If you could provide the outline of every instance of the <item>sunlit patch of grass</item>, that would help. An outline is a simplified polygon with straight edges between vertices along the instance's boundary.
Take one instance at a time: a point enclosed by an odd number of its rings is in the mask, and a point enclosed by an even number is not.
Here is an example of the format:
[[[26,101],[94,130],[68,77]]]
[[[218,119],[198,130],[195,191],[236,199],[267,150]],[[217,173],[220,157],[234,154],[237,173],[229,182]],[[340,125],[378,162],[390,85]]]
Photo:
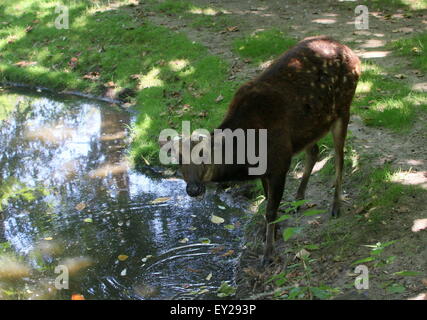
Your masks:
[[[73,89],[100,94],[104,92],[106,83],[113,82],[116,91],[127,88],[137,91],[135,99],[136,107],[140,114],[135,124],[134,140],[131,150],[131,156],[137,163],[143,163],[143,158],[153,163],[158,161],[158,147],[157,140],[161,130],[169,127],[179,129],[182,120],[191,120],[192,127],[212,129],[220,123],[238,83],[228,80],[228,63],[217,57],[209,55],[205,47],[188,39],[184,34],[139,19],[129,7],[121,8],[130,1],[99,1],[95,3],[90,1],[72,2],[69,7],[70,21],[70,29],[57,29],[51,26],[56,17],[55,11],[56,1],[35,1],[29,6],[28,2],[9,0],[0,3],[0,11],[6,24],[0,24],[0,32],[2,36],[16,35],[14,42],[1,41],[0,81],[13,81],[44,86],[60,90]],[[181,1],[167,1],[160,4],[156,1],[150,1],[149,5],[177,12],[181,11],[190,15],[214,19],[218,17],[187,13],[191,6]],[[14,64],[20,61],[36,62],[34,66],[19,67]],[[85,79],[84,76],[92,73],[97,74],[96,79]],[[34,28],[29,32],[24,31],[29,24]],[[19,10],[10,8],[18,5],[24,6]],[[216,101],[220,95],[224,98]]]
[[[296,40],[289,37],[279,30],[277,29],[268,29],[270,30],[259,31],[240,39],[235,40],[233,46],[235,51],[244,58],[249,58],[254,60],[254,62],[261,62],[276,57],[288,49],[296,43]]]
[[[413,66],[427,72],[427,33],[421,33],[416,36],[411,38],[401,39],[393,43],[392,46],[397,52],[399,54],[405,56],[409,56],[413,62]]]
[[[418,107],[425,103],[425,98],[422,93],[412,92],[405,82],[397,79],[392,75],[383,70],[377,65],[371,62],[364,62],[362,74],[356,93],[352,110],[363,117],[364,122],[368,125],[385,127],[397,131],[407,130],[411,127],[418,111],[422,109]]]

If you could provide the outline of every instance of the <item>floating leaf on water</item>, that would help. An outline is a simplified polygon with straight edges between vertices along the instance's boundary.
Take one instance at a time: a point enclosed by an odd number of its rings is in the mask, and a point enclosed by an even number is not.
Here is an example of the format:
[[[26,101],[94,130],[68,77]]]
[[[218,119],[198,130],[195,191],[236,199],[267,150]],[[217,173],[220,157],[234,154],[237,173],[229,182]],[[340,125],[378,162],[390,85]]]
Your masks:
[[[71,299],[72,300],[85,300],[84,296],[80,294],[72,294]]]
[[[44,240],[49,241],[53,240],[53,237],[48,237],[44,238]]]
[[[210,239],[206,238],[200,238],[199,241],[204,244],[210,244],[211,240],[210,242]]]
[[[81,210],[85,209],[86,205],[84,202],[80,202],[80,203],[75,206],[75,208],[79,211],[83,211]]]
[[[210,273],[209,274],[206,278],[205,277],[206,281],[210,281],[213,275],[214,274]]]
[[[189,240],[189,239],[185,237],[185,238],[182,239],[177,242],[184,244],[188,242]]]
[[[225,253],[221,255],[224,257],[226,257],[232,255],[234,252],[234,250],[229,250]]]
[[[168,197],[160,197],[158,198],[157,198],[151,201],[150,204],[157,204],[164,203],[170,200],[172,198]]]
[[[128,256],[123,254],[122,254],[118,256],[118,260],[120,261],[124,261],[128,259]]]
[[[215,224],[220,224],[224,223],[225,220],[221,217],[213,215],[211,217],[211,222]]]
[[[83,221],[87,223],[92,223],[93,221],[93,219],[91,218],[85,218]]]
[[[197,230],[197,227],[189,227],[190,232],[191,231],[193,231]]]
[[[235,228],[236,227],[232,224],[227,224],[229,225],[226,225],[223,227],[229,230],[234,230]]]
[[[122,270],[120,274],[122,276],[126,276],[127,274],[127,269],[126,268]]]
[[[146,263],[148,259],[154,257],[151,255],[147,255],[147,256],[141,259],[141,261],[145,263],[145,261]]]
[[[209,292],[209,290],[205,288],[205,289],[200,290],[197,294],[200,295],[204,294]]]
[[[226,207],[219,205],[218,204],[218,208],[222,210],[225,210],[226,208]]]

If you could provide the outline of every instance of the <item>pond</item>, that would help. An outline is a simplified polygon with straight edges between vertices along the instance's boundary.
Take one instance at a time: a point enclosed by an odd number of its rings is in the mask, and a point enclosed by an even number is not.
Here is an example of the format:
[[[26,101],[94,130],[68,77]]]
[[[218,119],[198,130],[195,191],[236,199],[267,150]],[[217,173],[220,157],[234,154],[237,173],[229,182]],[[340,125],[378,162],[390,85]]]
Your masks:
[[[115,106],[101,102],[20,90],[0,92],[0,236],[0,299],[69,299],[73,298],[98,299],[196,299],[217,298],[218,287],[225,281],[232,285],[241,242],[243,211],[240,204],[234,204],[210,188],[202,200],[189,198],[185,192],[185,182],[175,177],[162,174],[136,172],[127,161],[133,115]],[[212,219],[213,214],[225,220]],[[67,272],[70,281],[64,281]]]

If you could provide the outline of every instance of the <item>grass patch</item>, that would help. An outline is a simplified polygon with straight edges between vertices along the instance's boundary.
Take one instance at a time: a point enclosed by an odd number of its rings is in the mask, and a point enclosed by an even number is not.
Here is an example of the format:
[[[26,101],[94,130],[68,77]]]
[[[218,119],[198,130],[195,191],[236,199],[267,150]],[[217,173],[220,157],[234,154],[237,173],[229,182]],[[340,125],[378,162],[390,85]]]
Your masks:
[[[369,176],[366,183],[362,189],[361,195],[363,199],[362,201],[370,210],[368,220],[373,223],[379,222],[385,219],[387,215],[389,215],[392,208],[398,204],[404,197],[414,196],[424,191],[422,189],[415,187],[417,186],[405,185],[394,182],[395,177],[400,174],[400,170],[393,169],[387,165],[381,168],[374,169]]]
[[[356,92],[356,96],[353,105],[353,111],[361,116],[367,125],[385,127],[397,131],[404,131],[410,129],[419,110],[419,106],[423,106],[427,105],[427,101],[425,94],[411,91],[405,83],[401,80],[395,79],[393,75],[389,74],[383,70],[377,65],[371,62],[364,62],[363,67],[362,76],[360,80]]]
[[[148,8],[154,11],[169,15],[179,15],[189,21],[189,25],[194,28],[207,28],[216,32],[225,29],[226,26],[230,25],[230,19],[225,15],[226,11],[212,6],[197,6],[187,1],[181,1],[169,0],[159,3],[153,0],[148,3]]]
[[[393,49],[395,49],[399,55],[412,57],[411,58],[413,62],[413,66],[427,72],[427,33],[423,33],[411,38],[405,39],[401,39],[397,41],[392,44]]]
[[[296,44],[297,40],[287,37],[284,33],[277,29],[269,29],[271,30],[260,31],[240,39],[235,40],[233,44],[234,51],[244,58],[248,58],[258,63],[278,56],[291,47]]]
[[[237,83],[228,80],[228,64],[219,58],[208,54],[207,48],[190,40],[183,34],[139,19],[133,7],[123,6],[127,1],[92,2],[86,1],[71,3],[69,7],[70,21],[70,29],[56,29],[54,25],[56,1],[23,1],[7,0],[0,5],[0,18],[7,23],[0,25],[0,54],[2,58],[0,63],[1,81],[14,81],[45,86],[58,89],[74,89],[95,93],[103,93],[106,83],[113,82],[114,90],[125,88],[134,89],[137,93],[136,99],[137,109],[140,113],[133,129],[134,140],[131,150],[131,157],[139,164],[144,158],[153,164],[158,162],[158,146],[157,141],[160,131],[168,127],[179,129],[182,120],[192,120],[192,129],[201,128],[213,129],[222,120]],[[21,61],[34,62],[32,66],[20,67],[14,64]],[[185,6],[181,3],[170,9],[179,10]],[[216,102],[216,98],[221,95],[223,100]],[[29,26],[33,26],[30,32],[24,30]],[[93,75],[93,79],[87,79],[86,75]]]

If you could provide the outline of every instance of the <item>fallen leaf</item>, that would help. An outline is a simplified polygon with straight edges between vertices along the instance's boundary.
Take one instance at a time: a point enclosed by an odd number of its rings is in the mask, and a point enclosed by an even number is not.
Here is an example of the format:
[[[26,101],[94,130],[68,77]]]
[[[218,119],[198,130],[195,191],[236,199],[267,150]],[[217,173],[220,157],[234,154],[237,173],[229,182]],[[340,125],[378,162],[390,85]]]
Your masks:
[[[305,249],[301,249],[295,256],[296,258],[303,259],[309,257],[310,253],[306,250]]]
[[[184,244],[188,242],[190,240],[188,238],[184,238],[180,240],[177,242]]]
[[[48,241],[53,240],[53,237],[48,237],[44,238],[44,240]]]
[[[221,94],[215,99],[215,103],[216,101],[217,103],[223,100],[224,98]]]
[[[28,26],[25,28],[25,32],[27,32],[27,33],[33,30],[33,26]]]
[[[118,260],[120,261],[124,261],[128,259],[128,256],[123,254],[122,254],[118,256]]]
[[[229,32],[235,32],[239,31],[238,27],[236,26],[230,26],[232,27],[228,27],[225,29]]]
[[[82,211],[84,208],[85,210],[86,204],[83,202],[80,203],[75,206],[75,209],[79,210],[77,211]]]
[[[72,294],[71,299],[72,300],[85,300],[84,296],[80,294]]]
[[[226,257],[232,255],[234,252],[234,250],[231,250],[231,249],[227,251],[227,252],[221,255],[224,257]]]
[[[93,219],[91,218],[85,218],[83,221],[87,223],[92,223],[93,221]]]
[[[213,275],[214,274],[210,273],[209,274],[206,278],[205,277],[206,281],[210,281]]]
[[[127,269],[126,268],[122,270],[120,274],[122,276],[126,276],[127,272]]]
[[[212,215],[211,218],[211,222],[216,224],[220,224],[224,223],[225,220],[222,218],[218,216]]]
[[[168,197],[160,197],[158,198],[157,198],[151,201],[150,204],[155,204],[164,203],[170,200],[172,198]]]
[[[148,259],[154,257],[151,255],[147,255],[147,256],[141,259],[141,261],[145,263],[145,261],[146,263]]]
[[[93,80],[91,81],[98,80],[100,76],[99,72],[90,72],[88,73],[81,78],[91,80]]]

